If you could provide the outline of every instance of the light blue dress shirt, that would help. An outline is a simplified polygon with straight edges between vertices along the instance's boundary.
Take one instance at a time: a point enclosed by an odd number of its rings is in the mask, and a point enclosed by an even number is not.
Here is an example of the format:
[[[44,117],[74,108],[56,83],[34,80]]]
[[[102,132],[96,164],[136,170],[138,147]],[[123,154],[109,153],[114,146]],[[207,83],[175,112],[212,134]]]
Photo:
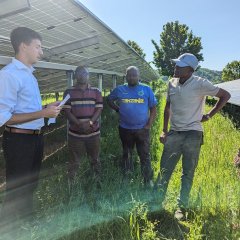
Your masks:
[[[29,113],[38,111],[42,110],[42,104],[41,97],[37,81],[33,74],[34,68],[32,67],[28,67],[18,60],[14,58],[11,63],[4,67],[0,72],[0,126],[2,126],[11,118],[13,114]],[[44,119],[43,118],[20,124],[8,125],[12,127],[26,129],[40,129],[44,124]]]

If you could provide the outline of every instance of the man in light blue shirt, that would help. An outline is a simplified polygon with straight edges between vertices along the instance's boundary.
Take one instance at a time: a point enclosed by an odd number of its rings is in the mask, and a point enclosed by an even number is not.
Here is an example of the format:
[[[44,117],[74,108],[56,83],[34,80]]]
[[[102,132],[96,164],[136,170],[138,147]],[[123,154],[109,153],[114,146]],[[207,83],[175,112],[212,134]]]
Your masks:
[[[150,87],[144,84],[139,83],[139,72],[138,68],[134,66],[129,66],[126,71],[126,76],[127,84],[121,85],[115,88],[108,97],[108,103],[110,107],[119,113],[119,134],[122,142],[123,152],[122,166],[125,173],[133,170],[132,154],[134,146],[136,145],[137,150],[141,163],[141,169],[145,184],[152,185],[152,171],[150,157],[150,128],[156,116],[156,107],[157,101]]]
[[[38,33],[28,28],[20,27],[13,30],[11,34],[11,42],[15,52],[15,57],[10,64],[1,69],[0,74],[0,126],[5,126],[3,137],[3,150],[6,163],[6,195],[1,214],[1,219],[21,217],[28,216],[32,213],[32,204],[33,192],[37,185],[38,178],[43,154],[43,137],[41,130],[44,124],[44,118],[57,117],[60,111],[58,106],[59,102],[52,103],[45,107],[42,107],[41,98],[37,81],[33,74],[34,68],[31,66],[40,59],[43,53],[41,46],[42,38]]]

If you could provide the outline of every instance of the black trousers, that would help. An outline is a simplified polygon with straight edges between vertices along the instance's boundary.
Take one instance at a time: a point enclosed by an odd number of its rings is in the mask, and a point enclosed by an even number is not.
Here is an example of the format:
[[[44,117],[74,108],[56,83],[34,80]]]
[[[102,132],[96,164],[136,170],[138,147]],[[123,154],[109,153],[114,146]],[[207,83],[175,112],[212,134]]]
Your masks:
[[[150,133],[149,129],[144,129],[146,128],[134,130],[132,129],[126,129],[119,126],[119,133],[122,144],[123,151],[122,164],[121,164],[125,172],[128,171],[133,171],[133,162],[132,155],[135,144],[136,146],[137,152],[140,159],[141,165],[141,171],[144,178],[144,181],[147,182],[151,180],[153,176],[153,172],[151,167],[150,152]]]
[[[37,186],[40,169],[43,155],[43,135],[32,135],[28,134],[12,133],[4,131],[3,136],[3,150],[4,156],[6,163],[6,193],[1,214],[3,218],[9,218],[18,216],[23,217],[32,214],[33,197],[33,193]]]

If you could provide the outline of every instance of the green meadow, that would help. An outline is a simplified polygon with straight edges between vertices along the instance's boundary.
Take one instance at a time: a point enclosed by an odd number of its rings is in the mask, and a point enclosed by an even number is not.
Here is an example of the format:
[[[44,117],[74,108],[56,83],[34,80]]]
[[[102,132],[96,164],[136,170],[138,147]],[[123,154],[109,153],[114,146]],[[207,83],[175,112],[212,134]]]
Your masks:
[[[236,169],[233,164],[233,159],[240,145],[240,133],[235,127],[229,118],[220,113],[204,124],[204,140],[191,194],[190,203],[192,213],[185,222],[179,222],[173,217],[176,206],[176,199],[179,193],[181,172],[181,161],[177,166],[169,185],[167,197],[164,203],[164,210],[161,210],[158,200],[158,194],[151,189],[146,189],[143,184],[140,169],[139,157],[134,153],[134,174],[123,175],[119,166],[119,161],[121,157],[121,145],[118,135],[118,115],[105,105],[101,120],[101,152],[100,157],[102,165],[102,180],[101,189],[98,189],[87,158],[83,160],[74,183],[71,187],[68,181],[66,164],[68,160],[68,152],[66,147],[62,148],[43,162],[40,181],[34,200],[36,215],[31,223],[17,220],[9,226],[9,230],[2,229],[0,239],[28,239],[41,240],[45,239],[74,240],[132,240],[184,239],[235,240],[240,239],[240,180]],[[154,179],[156,179],[160,166],[160,159],[163,148],[159,141],[163,119],[163,111],[165,103],[164,97],[159,96],[158,115],[151,132],[151,157],[154,170]],[[66,142],[66,129],[62,128],[51,136],[47,136],[47,145],[51,146],[56,141]],[[64,124],[66,119],[60,118],[58,124]]]

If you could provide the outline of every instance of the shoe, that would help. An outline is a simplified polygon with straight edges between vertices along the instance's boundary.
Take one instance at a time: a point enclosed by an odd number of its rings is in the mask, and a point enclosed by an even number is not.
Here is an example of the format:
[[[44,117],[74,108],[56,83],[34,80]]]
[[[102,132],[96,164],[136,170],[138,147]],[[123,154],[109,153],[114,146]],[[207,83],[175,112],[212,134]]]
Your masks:
[[[185,221],[186,219],[186,209],[182,208],[178,208],[175,212],[174,217],[179,221]]]

